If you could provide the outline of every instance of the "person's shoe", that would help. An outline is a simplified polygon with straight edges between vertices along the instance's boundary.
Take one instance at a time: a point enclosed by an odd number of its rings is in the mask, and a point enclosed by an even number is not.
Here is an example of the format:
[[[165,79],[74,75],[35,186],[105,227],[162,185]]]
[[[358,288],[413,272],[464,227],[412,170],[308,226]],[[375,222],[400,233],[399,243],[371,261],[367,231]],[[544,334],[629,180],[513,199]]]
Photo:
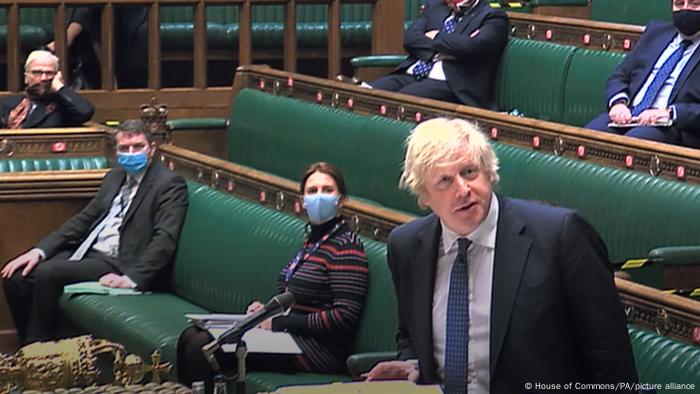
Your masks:
[[[345,83],[347,83],[355,85],[360,85],[363,81],[360,80],[354,77],[350,77],[340,74],[336,75],[336,80]]]

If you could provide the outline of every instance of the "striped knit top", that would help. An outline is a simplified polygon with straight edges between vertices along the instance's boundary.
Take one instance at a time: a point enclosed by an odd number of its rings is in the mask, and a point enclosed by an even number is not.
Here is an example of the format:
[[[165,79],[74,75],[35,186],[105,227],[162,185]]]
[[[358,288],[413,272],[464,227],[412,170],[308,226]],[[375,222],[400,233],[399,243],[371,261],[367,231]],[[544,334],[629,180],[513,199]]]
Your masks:
[[[290,263],[283,269],[279,277],[278,286],[280,292],[291,291],[295,297],[296,302],[288,315],[275,318],[272,322],[272,331],[287,331],[291,334],[304,353],[295,359],[296,367],[302,371],[326,373],[346,372],[345,360],[348,355],[361,314],[368,285],[368,265],[363,245],[359,237],[344,223],[306,259],[298,263],[288,283],[286,278]],[[339,216],[328,222],[318,225],[312,225],[310,234],[304,245],[304,250],[309,250],[319,240],[338,225],[344,219]]]

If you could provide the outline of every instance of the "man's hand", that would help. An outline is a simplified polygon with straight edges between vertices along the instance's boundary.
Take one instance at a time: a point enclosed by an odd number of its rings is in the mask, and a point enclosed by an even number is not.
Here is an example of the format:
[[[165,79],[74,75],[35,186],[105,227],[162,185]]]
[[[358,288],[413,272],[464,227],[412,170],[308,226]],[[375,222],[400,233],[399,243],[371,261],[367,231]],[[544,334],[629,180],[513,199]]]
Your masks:
[[[2,277],[6,279],[11,277],[15,271],[23,267],[22,276],[27,276],[42,259],[42,254],[38,248],[34,248],[17,257],[5,265],[5,266],[0,273]]]
[[[104,286],[114,288],[132,288],[132,287],[128,280],[121,275],[113,273],[103,275],[99,280],[99,283]]]
[[[658,122],[662,122],[668,120],[670,116],[669,112],[665,109],[647,109],[640,114],[636,119],[640,124],[645,125],[652,125]]]
[[[55,53],[55,43],[56,42],[52,41],[47,44],[46,43],[46,48],[50,50],[50,51]]]
[[[439,30],[432,30],[425,33],[425,36],[432,40],[434,39],[439,32]]]
[[[420,373],[415,363],[407,361],[386,361],[379,363],[367,373],[361,375],[361,377],[367,381],[380,380],[407,380],[415,383],[418,380]]]
[[[617,124],[627,124],[631,122],[632,118],[630,109],[623,103],[620,103],[613,105],[609,112],[610,121]]]
[[[61,71],[58,71],[53,80],[52,79],[51,90],[52,92],[56,92],[61,89],[64,85],[64,82]]]

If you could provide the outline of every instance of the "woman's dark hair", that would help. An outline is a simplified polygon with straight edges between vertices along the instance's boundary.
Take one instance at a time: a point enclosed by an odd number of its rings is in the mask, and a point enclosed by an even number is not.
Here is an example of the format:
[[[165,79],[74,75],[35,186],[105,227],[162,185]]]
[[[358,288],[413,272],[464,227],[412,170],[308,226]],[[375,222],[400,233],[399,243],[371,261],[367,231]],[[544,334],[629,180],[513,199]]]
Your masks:
[[[347,197],[347,192],[344,179],[342,174],[338,168],[331,164],[326,162],[316,162],[307,167],[302,174],[300,182],[300,191],[302,195],[304,194],[305,186],[308,179],[313,173],[317,172],[329,175],[336,183],[338,190],[342,197]]]

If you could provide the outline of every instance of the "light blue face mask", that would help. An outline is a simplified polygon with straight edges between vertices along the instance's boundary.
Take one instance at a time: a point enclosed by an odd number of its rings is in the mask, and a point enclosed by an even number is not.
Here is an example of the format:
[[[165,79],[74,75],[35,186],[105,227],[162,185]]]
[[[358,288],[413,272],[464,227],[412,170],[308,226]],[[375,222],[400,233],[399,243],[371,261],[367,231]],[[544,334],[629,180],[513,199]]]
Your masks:
[[[117,153],[117,159],[118,163],[122,166],[127,173],[131,174],[135,174],[139,173],[145,169],[148,163],[148,156],[147,151],[140,151],[142,152],[130,153]]]
[[[322,193],[317,193],[315,194],[303,196],[304,205],[311,224],[321,224],[333,219],[336,215],[339,201],[341,196]]]

